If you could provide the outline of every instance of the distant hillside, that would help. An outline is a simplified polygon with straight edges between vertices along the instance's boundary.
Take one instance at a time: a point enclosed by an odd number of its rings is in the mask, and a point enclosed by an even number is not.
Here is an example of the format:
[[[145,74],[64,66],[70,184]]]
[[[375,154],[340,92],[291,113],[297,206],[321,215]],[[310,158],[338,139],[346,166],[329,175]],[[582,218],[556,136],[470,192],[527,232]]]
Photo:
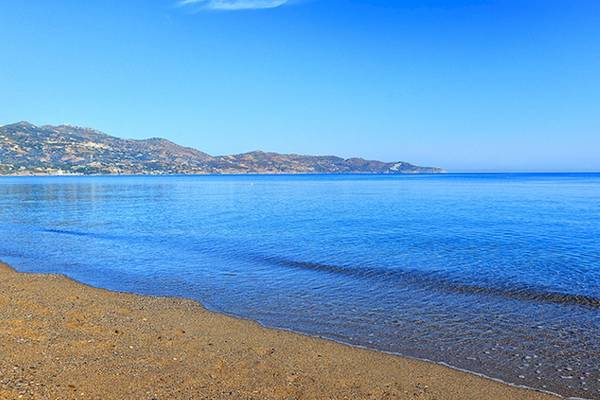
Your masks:
[[[438,173],[443,172],[440,168],[420,167],[404,162],[387,163],[356,158],[345,159],[333,156],[316,156],[270,153],[258,151],[226,156],[212,156],[194,149],[181,146],[164,139],[129,140],[117,138],[92,129],[67,125],[53,126],[38,126],[25,122],[0,127],[0,175],[93,174],[244,174],[251,173],[264,174],[339,173],[392,174],[419,173]]]

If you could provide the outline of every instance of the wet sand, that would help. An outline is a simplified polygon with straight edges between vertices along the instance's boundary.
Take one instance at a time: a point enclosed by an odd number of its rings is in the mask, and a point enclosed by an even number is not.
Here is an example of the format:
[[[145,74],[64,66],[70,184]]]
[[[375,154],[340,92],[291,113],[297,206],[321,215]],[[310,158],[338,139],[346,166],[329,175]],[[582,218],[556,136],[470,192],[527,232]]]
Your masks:
[[[111,292],[82,285],[63,276],[16,273],[6,265],[0,263],[0,399],[138,399],[151,400],[174,399],[438,399],[474,400],[497,399],[557,399],[550,395],[514,387],[438,365],[356,348],[329,341],[262,327],[255,323],[210,312],[191,300],[150,297]]]

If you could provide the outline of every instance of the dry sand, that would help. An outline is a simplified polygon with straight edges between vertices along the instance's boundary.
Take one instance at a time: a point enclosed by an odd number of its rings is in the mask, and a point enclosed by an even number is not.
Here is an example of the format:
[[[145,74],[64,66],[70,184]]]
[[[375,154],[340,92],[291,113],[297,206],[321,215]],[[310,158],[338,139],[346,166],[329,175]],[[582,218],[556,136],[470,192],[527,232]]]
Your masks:
[[[113,292],[89,287],[57,275],[20,274],[0,263],[0,399],[158,399],[469,399],[557,399],[549,395],[517,388],[437,365],[355,348],[328,341],[262,327],[257,324],[207,311],[195,302],[181,299],[148,297]]]

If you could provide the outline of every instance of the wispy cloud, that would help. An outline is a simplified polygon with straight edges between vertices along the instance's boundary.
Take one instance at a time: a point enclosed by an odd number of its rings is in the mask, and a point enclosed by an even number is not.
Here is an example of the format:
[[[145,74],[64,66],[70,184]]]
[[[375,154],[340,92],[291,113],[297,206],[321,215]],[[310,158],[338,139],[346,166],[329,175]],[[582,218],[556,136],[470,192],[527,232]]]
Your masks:
[[[177,3],[181,6],[193,6],[200,9],[211,10],[216,10],[233,11],[240,10],[263,9],[274,8],[282,6],[289,2],[289,0],[182,0]]]

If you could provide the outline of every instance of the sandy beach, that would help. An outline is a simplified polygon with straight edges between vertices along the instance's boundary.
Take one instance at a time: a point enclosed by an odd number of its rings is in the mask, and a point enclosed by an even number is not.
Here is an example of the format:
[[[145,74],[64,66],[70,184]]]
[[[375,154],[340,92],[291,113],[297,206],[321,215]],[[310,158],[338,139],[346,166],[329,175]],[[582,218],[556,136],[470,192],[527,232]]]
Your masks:
[[[552,399],[557,397],[510,386],[434,364],[351,347],[329,341],[262,327],[255,323],[209,312],[196,302],[183,299],[147,297],[113,292],[84,286],[63,276],[18,273],[0,263],[0,399],[273,399]]]

